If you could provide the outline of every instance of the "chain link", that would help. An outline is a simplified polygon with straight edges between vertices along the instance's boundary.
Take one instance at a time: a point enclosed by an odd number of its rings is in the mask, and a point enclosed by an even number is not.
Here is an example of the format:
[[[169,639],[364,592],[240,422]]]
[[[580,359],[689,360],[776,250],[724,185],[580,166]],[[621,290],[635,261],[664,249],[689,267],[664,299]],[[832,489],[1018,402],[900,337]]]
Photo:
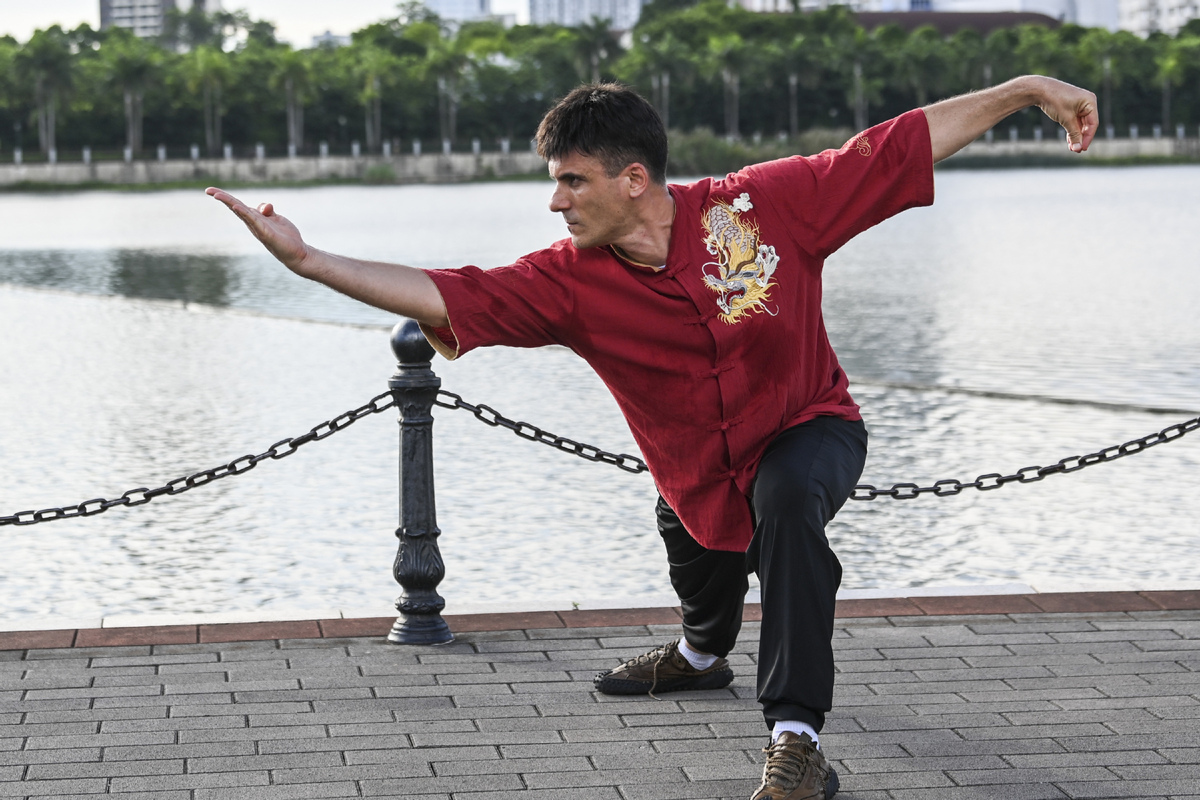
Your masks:
[[[974,481],[964,482],[954,479],[939,480],[931,486],[920,487],[912,483],[897,483],[888,488],[877,488],[871,485],[859,485],[854,488],[850,500],[873,500],[879,497],[888,497],[898,500],[913,499],[923,494],[932,494],[940,497],[958,495],[965,489],[991,491],[1012,483],[1031,483],[1040,481],[1050,475],[1071,473],[1096,464],[1109,462],[1144,451],[1151,447],[1178,439],[1188,433],[1200,428],[1200,416],[1123,444],[1111,446],[1090,454],[1065,458],[1050,466],[1032,466],[1023,468],[1010,475],[991,473],[979,476]]]
[[[575,455],[589,461],[610,464],[631,473],[648,472],[648,468],[643,460],[633,455],[612,453],[592,445],[578,442],[546,431],[532,424],[507,418],[486,404],[474,405],[465,401],[457,394],[439,389],[436,405],[447,408],[467,410],[483,423],[493,427],[504,427],[522,438],[538,442]]]
[[[228,476],[243,474],[267,459],[277,460],[292,455],[300,446],[324,439],[344,429],[360,419],[394,408],[396,404],[391,392],[384,392],[364,405],[318,425],[299,436],[280,440],[259,455],[243,455],[227,463],[170,481],[162,486],[152,489],[144,487],[129,490],[117,499],[94,498],[71,506],[19,512],[9,516],[0,516],[0,527],[8,525],[23,526],[63,519],[92,516],[119,506],[132,507],[143,505],[163,495],[177,495]]]

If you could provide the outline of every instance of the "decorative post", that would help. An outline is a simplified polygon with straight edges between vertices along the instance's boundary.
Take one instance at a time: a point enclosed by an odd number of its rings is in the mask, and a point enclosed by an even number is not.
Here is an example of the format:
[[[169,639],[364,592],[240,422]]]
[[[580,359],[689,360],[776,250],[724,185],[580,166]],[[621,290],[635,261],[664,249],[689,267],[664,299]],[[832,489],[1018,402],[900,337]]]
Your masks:
[[[399,644],[440,644],[452,641],[453,635],[440,614],[445,604],[436,589],[446,572],[436,540],[440,533],[436,523],[432,441],[432,410],[441,381],[430,368],[434,351],[415,321],[407,320],[396,325],[392,331],[391,345],[399,364],[388,384],[399,410],[400,438],[399,478],[400,488],[400,527],[396,530],[399,546],[393,572],[403,591],[395,605],[400,614],[388,637],[388,641]]]

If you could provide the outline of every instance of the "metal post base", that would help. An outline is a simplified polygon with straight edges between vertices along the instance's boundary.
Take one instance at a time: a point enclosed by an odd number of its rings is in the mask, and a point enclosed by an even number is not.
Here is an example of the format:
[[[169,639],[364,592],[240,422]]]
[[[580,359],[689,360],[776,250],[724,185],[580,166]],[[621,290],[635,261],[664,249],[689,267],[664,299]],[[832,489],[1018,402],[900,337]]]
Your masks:
[[[402,615],[395,622],[387,638],[389,642],[396,644],[421,645],[430,645],[445,644],[453,641],[454,637],[445,621],[438,615]]]

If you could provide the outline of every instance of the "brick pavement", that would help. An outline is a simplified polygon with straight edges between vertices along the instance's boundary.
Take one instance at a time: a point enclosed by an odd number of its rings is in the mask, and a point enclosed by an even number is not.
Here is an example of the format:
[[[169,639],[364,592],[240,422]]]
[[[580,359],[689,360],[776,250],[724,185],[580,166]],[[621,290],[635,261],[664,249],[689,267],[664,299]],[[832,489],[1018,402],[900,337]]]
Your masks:
[[[609,698],[590,691],[593,673],[679,634],[672,609],[651,609],[572,617],[571,612],[458,619],[458,640],[441,647],[397,647],[368,634],[372,621],[344,620],[274,629],[268,624],[183,636],[174,628],[126,629],[115,646],[88,646],[106,638],[98,631],[73,631],[69,642],[52,631],[5,635],[0,653],[0,797],[73,798],[104,794],[170,800],[325,798],[644,800],[747,798],[759,779],[765,731],[752,694],[757,625],[751,621],[732,660],[738,678],[728,690],[651,698]],[[1033,612],[1011,598],[939,598],[927,611],[897,601],[869,601],[838,620],[838,703],[821,740],[842,778],[843,800],[1036,800],[1064,798],[1200,798],[1200,611],[1167,607],[1200,606],[1177,593],[1147,607],[1143,595],[1044,595]],[[861,616],[874,608],[892,616]]]

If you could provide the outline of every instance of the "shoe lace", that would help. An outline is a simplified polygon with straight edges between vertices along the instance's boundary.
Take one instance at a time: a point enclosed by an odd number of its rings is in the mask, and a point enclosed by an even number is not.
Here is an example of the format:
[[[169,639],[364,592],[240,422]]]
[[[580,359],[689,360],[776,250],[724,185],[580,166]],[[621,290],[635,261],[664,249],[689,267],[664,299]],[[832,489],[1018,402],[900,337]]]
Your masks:
[[[647,693],[652,699],[661,700],[653,693],[657,685],[659,666],[678,648],[678,640],[672,642],[654,649],[627,662],[622,666],[629,667],[650,664],[652,668],[652,679],[651,686]]]
[[[794,743],[786,744],[780,740],[763,749],[768,758],[764,770],[764,784],[791,787],[799,784],[812,760],[811,756],[815,749],[813,745],[806,743]]]

